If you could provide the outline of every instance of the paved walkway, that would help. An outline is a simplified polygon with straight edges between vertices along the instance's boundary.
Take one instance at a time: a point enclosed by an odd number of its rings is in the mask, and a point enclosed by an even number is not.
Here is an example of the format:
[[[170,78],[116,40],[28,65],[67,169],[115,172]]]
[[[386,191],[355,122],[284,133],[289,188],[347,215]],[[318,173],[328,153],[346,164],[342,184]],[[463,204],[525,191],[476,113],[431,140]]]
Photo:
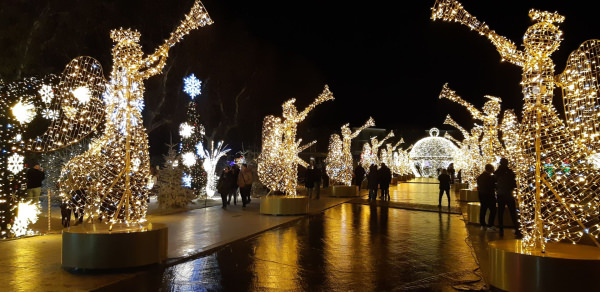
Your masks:
[[[4,241],[0,241],[0,282],[4,285],[0,290],[5,291],[86,291],[96,289],[134,276],[141,271],[120,271],[116,273],[74,274],[61,269],[61,257],[62,239],[61,234],[52,232],[45,235]],[[188,258],[241,239],[301,218],[301,216],[267,216],[259,214],[259,205],[260,199],[252,199],[251,203],[245,208],[240,205],[231,205],[225,210],[218,206],[196,209],[178,213],[163,215],[148,215],[149,222],[165,223],[169,229],[169,237],[168,252],[169,261],[176,261]],[[326,209],[350,200],[350,198],[330,198],[323,195],[320,200],[312,200],[310,204],[310,213],[318,213]],[[60,224],[60,220],[53,217],[52,224]],[[44,223],[47,229],[47,218]]]

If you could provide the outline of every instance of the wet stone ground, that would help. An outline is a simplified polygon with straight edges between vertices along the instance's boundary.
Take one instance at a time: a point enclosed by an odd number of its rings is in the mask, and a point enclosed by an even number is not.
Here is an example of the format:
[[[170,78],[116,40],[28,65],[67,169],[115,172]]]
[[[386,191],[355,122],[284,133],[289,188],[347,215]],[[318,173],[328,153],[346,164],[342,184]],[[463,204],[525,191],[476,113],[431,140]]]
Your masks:
[[[346,203],[317,214],[262,233],[248,239],[235,242],[198,258],[166,267],[155,267],[131,279],[104,287],[100,291],[322,291],[438,291],[481,290],[484,286],[473,250],[469,245],[467,230],[461,216],[456,214],[398,209],[385,206]]]

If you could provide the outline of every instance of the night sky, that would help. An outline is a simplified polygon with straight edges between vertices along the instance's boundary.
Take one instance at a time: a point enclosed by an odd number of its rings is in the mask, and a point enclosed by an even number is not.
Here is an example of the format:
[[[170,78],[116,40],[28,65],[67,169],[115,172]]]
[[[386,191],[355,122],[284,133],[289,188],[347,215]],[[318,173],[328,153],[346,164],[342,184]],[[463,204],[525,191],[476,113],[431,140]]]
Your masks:
[[[299,128],[299,136],[305,140],[319,139],[317,150],[326,151],[327,137],[346,122],[358,127],[372,115],[378,128],[396,129],[411,145],[431,127],[450,128],[441,124],[449,112],[463,127],[470,128],[473,122],[465,109],[449,101],[437,99],[445,81],[466,100],[481,108],[486,94],[501,97],[503,109],[512,108],[521,113],[520,68],[508,63],[501,63],[499,55],[487,39],[459,24],[430,20],[430,8],[435,1],[370,1],[366,2],[310,0],[265,1],[205,0],[204,4],[215,23],[211,26],[193,32],[171,50],[166,78],[157,75],[146,82],[146,110],[156,109],[161,96],[168,97],[155,121],[163,124],[149,132],[152,156],[162,154],[171,132],[174,140],[178,140],[177,128],[185,117],[186,96],[182,91],[182,78],[192,72],[204,82],[203,94],[198,98],[202,120],[209,135],[226,141],[236,152],[242,145],[260,147],[262,117],[269,114],[281,115],[281,102],[296,96],[298,109],[303,109],[321,92],[324,84],[328,84],[337,98],[316,108]],[[9,81],[24,76],[60,73],[69,60],[80,55],[94,56],[103,64],[106,77],[111,67],[109,29],[127,27],[138,29],[142,35],[141,43],[146,53],[151,53],[179,22],[192,5],[193,0],[132,0],[22,1],[10,0],[0,3],[0,50],[4,60],[0,60],[0,76]],[[461,1],[467,11],[521,47],[523,34],[531,22],[527,15],[530,8],[559,12],[567,18],[560,26],[564,33],[564,41],[553,57],[558,75],[564,69],[568,55],[586,40],[600,37],[600,21],[591,7],[582,6],[589,1],[485,1]],[[556,89],[556,107],[563,112],[560,91]],[[239,95],[239,113],[236,120],[234,101]]]

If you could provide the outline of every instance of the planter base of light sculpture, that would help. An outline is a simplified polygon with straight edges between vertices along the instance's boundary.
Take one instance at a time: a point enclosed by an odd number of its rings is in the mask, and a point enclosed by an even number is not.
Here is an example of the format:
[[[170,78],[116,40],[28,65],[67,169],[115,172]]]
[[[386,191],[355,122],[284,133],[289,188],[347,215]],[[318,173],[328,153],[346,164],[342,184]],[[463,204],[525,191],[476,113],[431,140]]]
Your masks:
[[[467,211],[468,223],[476,224],[480,223],[479,219],[481,206],[479,202],[469,202],[468,205]],[[511,219],[510,214],[508,208],[504,208],[503,221],[503,226],[506,227],[513,227],[514,225]],[[495,222],[498,222],[498,214],[496,214],[496,217]],[[486,219],[487,220],[489,216],[490,213],[488,212]],[[496,205],[494,208],[498,209],[497,208]],[[485,221],[488,222],[490,221]]]
[[[358,197],[361,195],[357,186],[356,186],[334,185],[332,188],[332,192],[330,196],[333,197]]]
[[[162,262],[167,259],[168,237],[168,229],[166,225],[158,223],[149,223],[143,226],[135,225],[115,224],[110,232],[108,224],[100,223],[96,224],[83,224],[64,229],[62,236],[62,268],[69,270],[107,270],[139,267]]]
[[[459,200],[465,202],[477,202],[479,201],[478,192],[477,190],[465,189],[461,189],[460,192]]]
[[[454,182],[453,187],[455,191],[459,191],[463,189],[467,189],[468,188],[468,184],[466,183],[455,183]]]
[[[489,242],[490,273],[490,285],[506,291],[589,291],[597,289],[597,272],[600,268],[600,248],[591,246],[560,243],[546,243],[546,253],[522,250],[520,240],[500,240]]]
[[[397,185],[399,181],[399,177],[393,177],[390,183],[392,185]]]
[[[267,215],[301,215],[308,214],[309,208],[309,197],[298,197],[276,196],[267,196],[261,198],[260,203],[260,213]]]

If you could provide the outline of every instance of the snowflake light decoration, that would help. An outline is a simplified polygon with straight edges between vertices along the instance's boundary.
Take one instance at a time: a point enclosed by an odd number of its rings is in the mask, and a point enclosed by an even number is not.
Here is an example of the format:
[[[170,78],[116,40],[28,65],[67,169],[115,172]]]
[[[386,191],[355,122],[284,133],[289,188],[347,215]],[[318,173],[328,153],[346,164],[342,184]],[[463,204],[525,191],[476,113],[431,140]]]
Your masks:
[[[188,94],[191,98],[192,100],[197,96],[201,94],[201,88],[202,82],[198,79],[197,79],[193,73],[188,76],[188,77],[184,78],[184,92]]]
[[[8,170],[14,174],[16,174],[20,172],[23,168],[24,158],[23,156],[16,153],[14,153],[14,154],[8,157],[8,161],[7,166],[8,164]]]
[[[182,153],[181,158],[182,162],[184,166],[189,167],[190,167],[196,164],[196,155],[192,152],[187,152],[183,154]]]
[[[51,86],[49,85],[42,85],[40,91],[39,89],[39,93],[43,102],[46,104],[52,103],[51,102],[54,97],[54,93]]]
[[[184,138],[187,138],[191,137],[194,131],[194,127],[191,125],[185,122],[180,125],[180,136]]]
[[[86,104],[91,98],[91,91],[85,86],[81,86],[72,91],[73,96],[82,104]]]
[[[182,177],[182,185],[189,188],[190,186],[191,188],[192,179],[191,175],[186,173],[184,173],[184,175]]]
[[[58,119],[59,115],[58,111],[50,109],[45,109],[43,110],[42,111],[42,117],[49,120],[54,120]]]

